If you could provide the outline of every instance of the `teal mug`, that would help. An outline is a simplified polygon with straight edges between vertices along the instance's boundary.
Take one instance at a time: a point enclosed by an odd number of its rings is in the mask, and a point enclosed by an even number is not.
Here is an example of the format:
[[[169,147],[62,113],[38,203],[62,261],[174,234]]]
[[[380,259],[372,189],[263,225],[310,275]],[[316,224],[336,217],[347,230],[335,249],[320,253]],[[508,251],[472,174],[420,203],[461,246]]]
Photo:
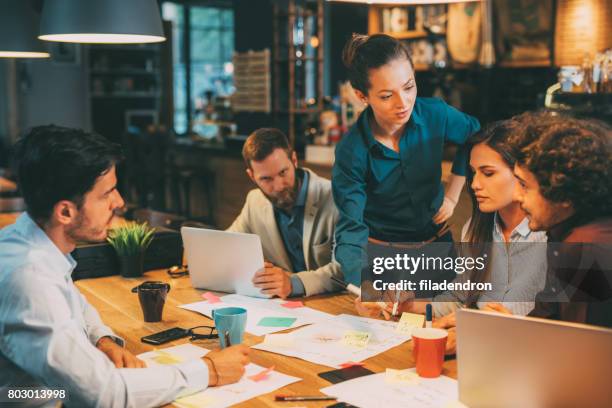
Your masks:
[[[212,310],[212,316],[219,336],[221,348],[225,348],[234,345],[241,344],[243,340],[247,318],[247,309],[236,307],[227,307]]]

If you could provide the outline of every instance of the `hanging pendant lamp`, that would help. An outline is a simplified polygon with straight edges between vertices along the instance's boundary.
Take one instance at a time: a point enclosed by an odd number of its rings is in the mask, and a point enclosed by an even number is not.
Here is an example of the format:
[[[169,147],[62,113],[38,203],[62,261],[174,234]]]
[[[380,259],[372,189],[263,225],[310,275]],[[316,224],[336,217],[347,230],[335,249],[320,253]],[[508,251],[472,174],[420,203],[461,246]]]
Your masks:
[[[45,0],[42,15],[39,38],[46,41],[84,43],[128,44],[161,42],[165,40],[157,0]]]
[[[39,19],[29,0],[12,0],[2,2],[3,10],[0,10],[0,57],[7,58],[49,58],[50,54],[46,51],[44,43],[37,39],[39,23]]]
[[[345,2],[365,4],[372,5],[386,5],[390,6],[395,5],[424,5],[443,4],[456,3],[478,1],[482,0],[328,0],[326,1],[341,2]]]

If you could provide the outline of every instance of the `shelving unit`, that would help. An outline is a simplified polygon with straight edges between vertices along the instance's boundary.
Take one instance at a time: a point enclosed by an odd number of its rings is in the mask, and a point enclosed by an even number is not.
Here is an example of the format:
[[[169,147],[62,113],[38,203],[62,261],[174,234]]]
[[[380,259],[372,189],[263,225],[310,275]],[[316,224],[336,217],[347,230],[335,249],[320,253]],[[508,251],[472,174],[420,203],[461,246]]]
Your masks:
[[[296,141],[296,128],[302,124],[302,116],[319,113],[323,108],[323,61],[324,25],[323,18],[324,0],[288,0],[284,2],[274,2],[274,44],[273,48],[274,76],[273,88],[274,102],[274,111],[277,121],[282,122],[286,118],[290,143],[295,147]],[[310,95],[306,85],[312,81],[314,73],[314,94]],[[312,31],[307,25],[314,25]],[[315,49],[314,55],[311,49]]]

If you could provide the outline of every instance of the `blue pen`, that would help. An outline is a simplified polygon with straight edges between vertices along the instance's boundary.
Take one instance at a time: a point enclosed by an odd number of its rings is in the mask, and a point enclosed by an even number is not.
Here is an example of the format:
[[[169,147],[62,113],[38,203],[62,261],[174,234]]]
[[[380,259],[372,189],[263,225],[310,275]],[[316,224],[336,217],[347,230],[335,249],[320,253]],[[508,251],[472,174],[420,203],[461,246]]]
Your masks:
[[[432,306],[429,302],[426,306],[426,328],[431,328],[432,326],[432,321],[433,315],[432,310]]]

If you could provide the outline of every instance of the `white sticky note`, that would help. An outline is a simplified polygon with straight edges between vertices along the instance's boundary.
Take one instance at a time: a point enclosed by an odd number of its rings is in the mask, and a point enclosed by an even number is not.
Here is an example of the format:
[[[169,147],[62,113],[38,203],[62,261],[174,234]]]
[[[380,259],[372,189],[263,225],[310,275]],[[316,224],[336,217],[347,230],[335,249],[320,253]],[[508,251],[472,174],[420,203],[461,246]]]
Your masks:
[[[345,331],[343,338],[343,343],[348,346],[359,348],[364,348],[368,345],[370,338],[370,332],[352,331]]]
[[[385,374],[385,381],[388,383],[400,384],[409,385],[418,385],[420,380],[418,375],[412,369],[399,370],[387,368]]]
[[[295,342],[294,337],[291,333],[284,334],[267,334],[264,339],[264,344],[272,346],[285,347],[289,347],[293,346]]]
[[[413,328],[418,328],[423,327],[424,319],[425,319],[424,315],[404,312],[401,317],[397,324],[396,328],[396,332],[403,333],[401,334],[411,335]]]

